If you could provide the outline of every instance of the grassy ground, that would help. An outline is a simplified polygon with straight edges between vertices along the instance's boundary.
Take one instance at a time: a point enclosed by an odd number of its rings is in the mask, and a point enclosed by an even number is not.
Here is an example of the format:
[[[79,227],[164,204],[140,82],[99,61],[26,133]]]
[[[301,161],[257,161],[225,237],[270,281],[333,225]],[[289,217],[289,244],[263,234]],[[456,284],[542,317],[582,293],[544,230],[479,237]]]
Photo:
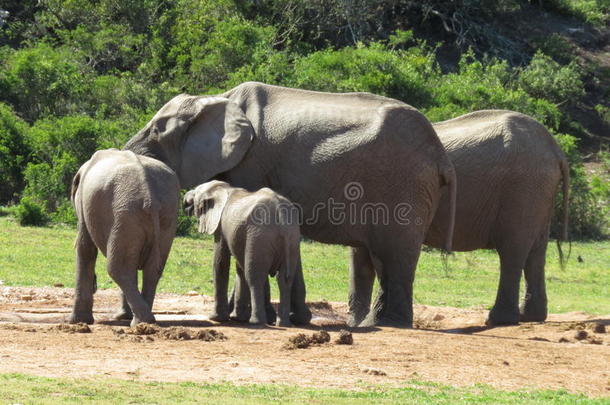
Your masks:
[[[575,395],[560,391],[509,392],[501,391],[485,386],[478,386],[466,388],[455,388],[438,384],[413,381],[406,384],[404,388],[388,388],[381,386],[359,386],[357,391],[350,391],[326,389],[310,389],[277,385],[255,385],[237,386],[230,384],[160,383],[145,383],[137,381],[125,381],[105,379],[55,379],[14,374],[0,375],[0,403],[42,404],[89,403],[107,404],[126,403],[166,404],[203,403],[226,404],[238,403],[259,404],[277,403],[288,404],[297,403],[334,404],[385,403],[488,404],[597,404],[608,403],[603,399],[590,399],[582,395]]]
[[[74,229],[63,227],[39,228],[18,226],[10,217],[0,217],[0,279],[5,285],[46,286],[61,284],[70,287],[74,285]],[[415,302],[423,304],[462,307],[488,307],[493,304],[498,278],[498,258],[494,251],[478,251],[465,253],[457,253],[449,259],[449,269],[444,269],[439,252],[422,252],[415,282]],[[600,314],[610,314],[610,241],[589,243],[573,243],[569,266],[564,272],[558,267],[557,253],[554,245],[549,245],[547,264],[547,285],[551,312],[583,311]],[[204,294],[212,294],[212,241],[208,238],[201,239],[177,238],[159,287],[161,291],[183,293],[192,289]],[[344,247],[305,242],[302,246],[302,255],[309,300],[345,301],[347,297],[348,274],[347,265],[348,250]],[[98,284],[101,289],[114,287],[105,270],[105,259],[100,255],[98,259]]]

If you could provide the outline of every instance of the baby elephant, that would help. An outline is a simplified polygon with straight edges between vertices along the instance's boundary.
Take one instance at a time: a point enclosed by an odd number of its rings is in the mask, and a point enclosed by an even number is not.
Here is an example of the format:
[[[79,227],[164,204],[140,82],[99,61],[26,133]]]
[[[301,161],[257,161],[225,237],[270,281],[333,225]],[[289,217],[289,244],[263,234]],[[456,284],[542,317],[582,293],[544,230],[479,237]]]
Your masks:
[[[203,233],[214,234],[216,243],[214,271],[216,306],[211,319],[223,321],[229,318],[227,294],[228,274],[230,254],[236,258],[238,275],[242,285],[247,285],[250,290],[251,308],[250,324],[269,324],[265,306],[265,288],[268,275],[277,275],[280,297],[277,324],[281,326],[290,326],[291,291],[294,278],[300,275],[300,234],[297,211],[289,200],[268,188],[263,188],[255,192],[249,192],[220,181],[209,181],[186,193],[184,200],[184,206],[186,213],[199,217],[199,231]]]
[[[140,322],[156,322],[151,310],[157,285],[166,262],[176,230],[179,199],[179,182],[174,172],[160,161],[128,151],[110,149],[96,152],[79,170],[73,179],[71,197],[78,219],[78,231],[75,245],[77,253],[77,267],[75,301],[70,323],[80,322],[93,323],[92,306],[95,289],[95,263],[98,249],[106,256],[108,273],[122,290],[123,309],[116,315],[116,319],[132,319],[132,326]],[[143,270],[142,295],[138,290],[138,268]]]

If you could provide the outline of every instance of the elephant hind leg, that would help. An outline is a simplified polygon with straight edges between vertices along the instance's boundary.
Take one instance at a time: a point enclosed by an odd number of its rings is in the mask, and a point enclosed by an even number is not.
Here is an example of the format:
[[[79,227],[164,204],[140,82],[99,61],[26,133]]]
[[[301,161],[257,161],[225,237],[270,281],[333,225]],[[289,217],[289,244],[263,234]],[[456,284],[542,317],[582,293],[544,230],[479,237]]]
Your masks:
[[[350,257],[350,265],[349,269],[350,273],[349,302],[349,314],[348,325],[354,327],[361,323],[367,315],[370,309],[371,300],[375,276],[375,269],[368,248],[364,247],[351,248]]]
[[[520,312],[520,321],[527,322],[542,322],[546,320],[547,314],[547,299],[545,281],[545,270],[546,252],[548,237],[545,235],[530,251],[525,264],[524,270],[526,289],[524,300]]]
[[[526,260],[528,249],[521,246],[512,246],[509,248],[499,248],[498,251],[500,259],[500,279],[495,303],[488,316],[487,323],[488,326],[518,324],[519,320],[519,291],[521,275]]]
[[[141,322],[154,323],[155,319],[148,304],[139,292],[137,283],[133,283],[138,277],[133,278],[133,273],[137,273],[137,262],[140,256],[136,254],[132,254],[124,249],[121,249],[109,252],[108,257],[107,269],[110,276],[120,288],[133,313],[132,326]]]
[[[383,254],[372,253],[381,261],[381,268],[379,272],[379,291],[375,303],[367,316],[359,326],[366,327],[377,325],[381,326],[412,327],[413,319],[413,284],[415,271],[419,256],[419,248],[403,249],[382,249]]]
[[[133,320],[133,314],[125,296],[121,290],[120,294],[121,302],[121,307],[116,313],[112,315],[112,319],[117,320]],[[138,274],[136,270],[132,276],[134,278],[132,282],[136,285],[138,285]]]
[[[76,283],[74,304],[72,313],[69,319],[69,323],[77,323],[82,322],[92,324],[94,320],[92,312],[93,306],[93,295],[96,289],[95,274],[95,265],[98,251],[84,223],[79,223],[76,244]]]

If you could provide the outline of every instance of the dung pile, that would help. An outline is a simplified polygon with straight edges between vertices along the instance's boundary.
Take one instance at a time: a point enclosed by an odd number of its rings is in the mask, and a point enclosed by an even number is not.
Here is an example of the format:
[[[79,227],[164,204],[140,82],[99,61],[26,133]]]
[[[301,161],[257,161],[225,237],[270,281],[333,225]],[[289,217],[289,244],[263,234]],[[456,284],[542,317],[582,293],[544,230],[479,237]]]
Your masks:
[[[288,342],[283,345],[283,348],[288,350],[303,349],[316,345],[323,345],[330,342],[331,338],[330,334],[324,330],[316,332],[309,336],[303,333],[299,333],[288,338]],[[351,333],[341,329],[339,337],[335,340],[335,344],[353,344],[353,339]],[[349,343],[345,343],[348,341],[349,339]]]

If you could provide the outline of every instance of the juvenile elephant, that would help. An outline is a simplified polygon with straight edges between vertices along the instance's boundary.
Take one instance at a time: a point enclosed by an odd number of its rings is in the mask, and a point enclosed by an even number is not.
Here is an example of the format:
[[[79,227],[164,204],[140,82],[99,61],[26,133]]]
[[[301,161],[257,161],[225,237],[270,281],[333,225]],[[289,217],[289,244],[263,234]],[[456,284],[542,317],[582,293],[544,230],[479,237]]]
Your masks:
[[[122,291],[123,309],[115,317],[122,319],[132,319],[132,325],[142,322],[155,322],[155,318],[151,311],[157,286],[168,256],[176,230],[179,195],[179,185],[177,177],[173,171],[160,161],[144,156],[139,156],[130,151],[109,150],[98,151],[79,170],[73,179],[71,197],[78,219],[78,230],[75,244],[77,268],[74,308],[69,320],[72,323],[82,322],[93,323],[92,306],[95,289],[95,265],[98,248],[107,259],[107,271]],[[138,290],[138,268],[143,270],[142,295]]]
[[[300,258],[300,234],[298,222],[298,212],[289,200],[268,188],[263,188],[255,192],[249,192],[241,188],[234,188],[225,182],[215,180],[201,185],[185,194],[184,207],[187,213],[199,217],[199,231],[203,233],[214,234],[216,243],[214,264],[215,298],[215,312],[209,319],[221,321],[229,319],[227,288],[229,275],[227,266],[220,265],[224,256],[221,252],[228,250],[236,259],[238,275],[242,286],[248,286],[251,299],[251,309],[250,324],[269,324],[266,313],[265,288],[269,275],[276,275],[280,294],[280,299],[277,324],[281,326],[290,326],[290,304],[292,284],[296,274],[302,272]]]
[[[321,242],[348,245],[380,262],[380,287],[376,305],[362,325],[385,324],[412,326],[412,283],[423,240],[436,210],[442,189],[447,188],[450,202],[454,201],[456,183],[453,168],[430,122],[414,108],[400,101],[365,93],[334,94],[302,90],[248,82],[217,96],[209,97],[179,95],[162,107],[146,126],[125,145],[125,149],[160,159],[176,171],[183,188],[193,187],[218,176],[232,185],[252,191],[268,186],[300,207],[303,219],[301,231],[304,236]],[[302,275],[297,273],[293,287],[292,305],[293,322],[306,323],[312,317],[305,303],[305,288]],[[377,208],[384,212],[383,220],[376,221],[366,214]],[[450,249],[452,230],[448,229],[444,246]],[[364,300],[352,289],[350,296],[357,300]],[[228,258],[221,260],[223,266],[230,264]]]
[[[455,168],[458,186],[453,243],[454,251],[469,251],[479,249],[495,249],[500,257],[501,269],[496,301],[488,316],[488,325],[513,324],[523,321],[545,321],[547,314],[547,300],[544,275],[545,257],[556,192],[561,181],[563,185],[563,201],[562,238],[567,239],[569,176],[567,160],[550,133],[540,124],[530,117],[516,112],[499,110],[488,110],[475,112],[433,125]],[[425,240],[425,244],[432,247],[442,247],[452,224],[449,195],[444,193]],[[356,257],[357,265],[352,267],[352,282],[360,296],[370,296],[374,277],[369,258]],[[367,314],[368,302],[351,304],[352,321],[354,325]],[[519,285],[522,269],[525,275],[526,287],[524,305],[519,310]]]

